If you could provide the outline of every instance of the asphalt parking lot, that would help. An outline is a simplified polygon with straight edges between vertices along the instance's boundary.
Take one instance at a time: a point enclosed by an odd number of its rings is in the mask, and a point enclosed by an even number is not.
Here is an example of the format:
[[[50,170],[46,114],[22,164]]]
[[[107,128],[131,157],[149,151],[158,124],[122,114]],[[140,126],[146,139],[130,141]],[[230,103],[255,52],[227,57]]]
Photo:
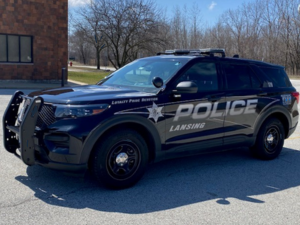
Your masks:
[[[299,224],[300,218],[300,126],[296,131],[285,143],[283,151],[277,159],[270,161],[263,161],[252,158],[248,149],[239,149],[226,152],[210,154],[161,162],[150,166],[145,175],[138,184],[129,189],[116,191],[108,190],[96,184],[88,174],[84,177],[72,176],[37,166],[28,167],[15,157],[4,150],[2,128],[0,134],[0,167],[1,171],[0,200],[0,224],[162,224]],[[0,113],[1,119],[0,123],[2,127],[2,116],[12,94],[16,90],[10,89],[0,89]],[[293,85],[300,91],[300,81],[293,81]],[[25,90],[26,94],[32,90]]]

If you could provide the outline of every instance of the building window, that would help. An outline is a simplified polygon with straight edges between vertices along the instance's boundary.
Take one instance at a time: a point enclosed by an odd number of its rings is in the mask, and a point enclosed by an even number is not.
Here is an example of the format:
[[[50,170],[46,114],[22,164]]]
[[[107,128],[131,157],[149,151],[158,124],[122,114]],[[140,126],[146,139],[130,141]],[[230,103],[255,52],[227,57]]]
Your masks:
[[[0,63],[33,63],[32,44],[32,36],[13,35],[1,34],[0,35]]]

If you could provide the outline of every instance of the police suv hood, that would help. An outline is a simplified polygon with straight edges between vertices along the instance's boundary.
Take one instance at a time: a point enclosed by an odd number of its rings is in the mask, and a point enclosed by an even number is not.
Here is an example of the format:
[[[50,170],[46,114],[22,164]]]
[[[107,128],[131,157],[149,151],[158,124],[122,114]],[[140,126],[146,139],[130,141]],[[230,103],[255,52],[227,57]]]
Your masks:
[[[33,92],[29,94],[29,97],[39,96],[43,98],[45,102],[59,104],[95,104],[113,100],[118,100],[139,97],[155,96],[155,94],[153,93],[146,92],[134,90],[128,88],[122,87],[107,86],[91,85],[86,85],[84,86],[80,86],[64,88],[53,89]]]

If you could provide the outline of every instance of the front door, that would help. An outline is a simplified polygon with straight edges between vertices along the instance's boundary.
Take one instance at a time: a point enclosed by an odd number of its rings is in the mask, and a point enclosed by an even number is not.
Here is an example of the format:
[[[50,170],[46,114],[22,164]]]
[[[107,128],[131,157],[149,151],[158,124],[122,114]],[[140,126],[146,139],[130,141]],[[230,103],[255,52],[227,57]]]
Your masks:
[[[224,114],[225,100],[224,91],[221,90],[221,80],[217,71],[217,64],[214,62],[207,62],[197,61],[176,80],[175,85],[183,81],[192,81],[197,84],[198,88],[197,93],[189,94],[170,94],[169,101],[165,106],[164,112],[166,116],[166,149],[176,149],[179,151],[203,151],[215,146],[222,146]],[[184,149],[180,148],[184,144]]]

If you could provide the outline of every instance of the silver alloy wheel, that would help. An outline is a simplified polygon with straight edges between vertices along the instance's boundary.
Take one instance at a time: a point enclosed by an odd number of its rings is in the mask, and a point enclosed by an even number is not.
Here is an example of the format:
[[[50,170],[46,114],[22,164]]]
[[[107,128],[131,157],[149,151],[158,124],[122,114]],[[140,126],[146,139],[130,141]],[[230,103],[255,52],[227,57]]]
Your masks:
[[[138,148],[136,144],[129,140],[123,140],[123,141],[116,143],[111,149],[106,162],[108,172],[111,177],[118,180],[122,180],[127,179],[133,175],[134,175],[137,170],[139,167],[141,159],[140,149]]]
[[[274,125],[270,127],[265,134],[265,139],[264,143],[266,150],[269,154],[274,153],[281,137],[280,136],[279,128],[275,125]]]

